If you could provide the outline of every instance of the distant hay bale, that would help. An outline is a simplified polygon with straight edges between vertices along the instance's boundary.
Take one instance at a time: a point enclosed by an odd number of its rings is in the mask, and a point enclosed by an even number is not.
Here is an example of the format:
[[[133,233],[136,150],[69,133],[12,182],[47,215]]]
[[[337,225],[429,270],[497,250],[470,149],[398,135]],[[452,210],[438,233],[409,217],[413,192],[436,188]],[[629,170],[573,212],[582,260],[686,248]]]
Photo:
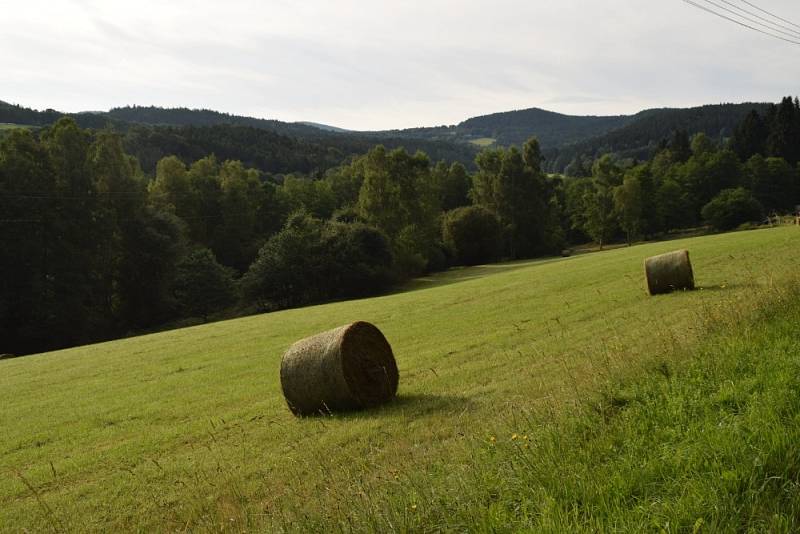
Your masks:
[[[668,293],[677,290],[691,290],[695,287],[692,267],[687,250],[680,250],[645,259],[644,265],[649,295]]]
[[[303,339],[293,344],[283,355],[280,372],[281,384],[284,396],[291,411],[298,416],[369,407],[385,403],[394,397],[398,388],[399,374],[391,347],[378,328],[368,322],[356,322]]]

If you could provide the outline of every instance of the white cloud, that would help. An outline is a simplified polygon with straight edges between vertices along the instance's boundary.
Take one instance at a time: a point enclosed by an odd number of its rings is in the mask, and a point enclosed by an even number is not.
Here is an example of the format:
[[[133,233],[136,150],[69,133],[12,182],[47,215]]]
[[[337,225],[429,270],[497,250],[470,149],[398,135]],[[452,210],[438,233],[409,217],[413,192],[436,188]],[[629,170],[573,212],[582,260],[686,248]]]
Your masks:
[[[392,2],[351,0],[257,1],[55,1],[30,0],[3,5],[0,23],[0,62],[3,74],[0,99],[38,108],[50,107],[72,111],[132,104],[200,107],[285,120],[313,120],[351,128],[370,129],[456,123],[470,116],[537,105],[565,113],[607,114],[630,113],[646,107],[679,106],[726,101],[774,100],[795,89],[799,47],[746,30],[674,0],[648,2],[630,0],[538,2],[532,0]],[[761,1],[762,6],[800,22],[800,9],[790,0]]]

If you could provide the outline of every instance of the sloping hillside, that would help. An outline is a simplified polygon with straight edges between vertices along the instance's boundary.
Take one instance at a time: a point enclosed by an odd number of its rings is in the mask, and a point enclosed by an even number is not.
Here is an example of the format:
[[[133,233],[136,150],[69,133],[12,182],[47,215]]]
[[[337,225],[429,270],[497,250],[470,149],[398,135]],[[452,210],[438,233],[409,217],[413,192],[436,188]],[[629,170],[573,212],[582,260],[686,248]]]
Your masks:
[[[421,137],[432,139],[474,143],[484,139],[501,146],[520,145],[531,137],[536,136],[544,148],[559,147],[600,135],[623,125],[632,119],[628,116],[571,116],[536,108],[490,114],[468,119],[456,125],[430,128],[417,128],[376,132],[375,135],[384,136]]]
[[[188,163],[212,153],[223,159],[236,159],[267,173],[315,173],[343,163],[352,156],[365,153],[377,143],[381,143],[392,149],[402,147],[411,152],[424,151],[434,161],[460,162],[471,168],[477,149],[471,145],[424,138],[386,137],[377,139],[371,135],[329,130],[302,123],[290,123],[232,115],[209,110],[192,110],[185,108],[132,107],[116,108],[108,112],[66,114],[52,109],[40,111],[0,102],[0,123],[24,124],[35,127],[45,127],[66,116],[73,118],[81,127],[97,129],[110,128],[125,135],[125,144],[128,151],[136,156],[145,172],[152,173],[159,158],[169,155],[177,155]]]
[[[683,130],[691,134],[702,132],[714,140],[723,141],[731,136],[735,128],[753,108],[763,115],[769,104],[760,103],[711,105],[684,109],[669,108],[646,110],[635,115],[618,128],[601,135],[552,151],[549,155],[551,170],[562,171],[576,156],[584,156],[594,158],[605,153],[614,153],[622,157],[650,158],[660,142],[669,139],[674,131]]]
[[[439,522],[461,504],[496,526],[506,516],[493,516],[491,503],[459,500],[458,483],[480,489],[494,482],[481,476],[510,476],[515,467],[486,447],[511,437],[494,434],[501,423],[535,441],[548,423],[530,414],[571,415],[577,403],[592,399],[613,380],[640,374],[692,346],[708,332],[701,327],[711,315],[730,309],[745,316],[761,295],[795,276],[800,236],[794,226],[660,243],[573,257],[460,269],[416,281],[397,294],[281,312],[0,362],[0,391],[4,392],[0,421],[0,491],[0,529],[39,531],[182,530],[380,530],[392,528],[463,530],[470,525]],[[296,420],[284,406],[278,376],[280,356],[293,340],[355,320],[368,320],[381,328],[394,348],[401,374],[399,399],[380,410]],[[699,291],[649,298],[644,293],[641,266],[643,257],[681,247],[691,250]],[[534,518],[548,501],[514,503],[515,519]],[[478,449],[481,461],[497,462],[477,471]]]
[[[471,167],[477,150],[487,146],[522,145],[529,137],[537,137],[545,150],[547,170],[560,173],[577,157],[592,158],[611,152],[623,157],[646,158],[676,130],[686,130],[690,135],[702,131],[714,139],[725,140],[748,112],[754,108],[763,114],[769,104],[760,103],[709,105],[685,109],[669,108],[646,110],[630,116],[572,116],[535,108],[497,113],[467,119],[457,125],[368,132],[359,132],[305,122],[290,123],[228,114],[205,109],[169,108],[134,106],[115,108],[107,112],[70,114],[83,127],[97,128],[110,127],[123,131],[138,129],[137,142],[160,138],[161,145],[146,144],[142,149],[145,170],[152,171],[151,159],[172,153],[194,155],[211,150],[245,161],[268,172],[309,172],[328,168],[355,154],[363,153],[376,143],[382,143],[391,148],[404,147],[410,151],[423,150],[434,160],[459,161]],[[45,126],[65,115],[53,110],[37,111],[0,102],[0,122]],[[287,145],[293,142],[307,153],[294,152],[276,157],[264,155],[285,152]],[[282,137],[247,132],[246,128],[262,130]],[[169,152],[168,146],[184,146],[181,152]],[[141,135],[142,128],[151,130],[151,134]],[[278,165],[266,164],[266,160],[277,161]]]

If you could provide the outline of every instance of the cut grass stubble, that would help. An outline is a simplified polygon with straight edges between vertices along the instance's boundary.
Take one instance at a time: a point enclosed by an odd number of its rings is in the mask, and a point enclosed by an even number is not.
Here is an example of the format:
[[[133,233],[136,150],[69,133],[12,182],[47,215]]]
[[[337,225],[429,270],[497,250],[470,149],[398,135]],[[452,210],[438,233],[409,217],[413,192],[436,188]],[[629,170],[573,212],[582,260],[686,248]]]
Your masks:
[[[537,444],[556,421],[583,413],[592,402],[607,417],[626,412],[626,398],[614,386],[648,373],[675,374],[670,355],[684,353],[708,334],[707,318],[757,309],[753,296],[790,278],[797,262],[800,237],[794,228],[779,228],[654,244],[572,258],[480,267],[477,279],[460,269],[416,283],[416,290],[370,299],[292,310],[43,355],[0,362],[0,391],[4,392],[0,423],[0,469],[9,476],[0,480],[0,527],[9,528],[86,530],[131,529],[282,529],[322,527],[362,530],[394,528],[459,528],[458,521],[522,525],[530,514],[541,514],[542,501],[523,493],[511,504],[494,493],[514,483],[489,437],[504,443],[516,432],[515,444],[544,458],[559,452]],[[296,420],[285,407],[278,381],[279,356],[296,339],[354,320],[369,320],[382,330],[394,348],[401,375],[399,396],[392,404],[369,412]],[[679,247],[691,249],[699,291],[646,298],[641,259]],[[29,488],[10,469],[17,469],[30,484]],[[463,514],[470,506],[487,512]],[[454,491],[467,486],[475,492]]]

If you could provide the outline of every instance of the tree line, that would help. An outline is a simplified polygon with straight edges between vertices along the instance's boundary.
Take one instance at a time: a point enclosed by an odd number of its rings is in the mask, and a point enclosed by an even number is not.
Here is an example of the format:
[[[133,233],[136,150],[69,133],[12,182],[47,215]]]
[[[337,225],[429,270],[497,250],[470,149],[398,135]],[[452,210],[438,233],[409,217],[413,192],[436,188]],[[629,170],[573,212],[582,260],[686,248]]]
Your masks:
[[[125,151],[124,136],[108,131],[83,130],[69,117],[39,131],[13,130],[0,145],[0,341],[0,351],[19,354],[85,343],[159,328],[189,317],[201,320],[373,294],[415,275],[448,267],[559,253],[570,244],[653,238],[670,230],[706,224],[725,230],[774,212],[790,212],[800,201],[797,143],[800,133],[800,105],[789,97],[763,114],[750,113],[726,143],[677,130],[649,161],[639,162],[606,155],[576,170],[573,176],[547,175],[538,141],[532,138],[520,147],[483,149],[475,159],[474,173],[460,163],[433,162],[425,153],[377,146],[321,174],[268,174],[237,161],[210,155],[188,160],[172,155],[159,158],[152,173],[143,172],[138,159]]]
[[[623,124],[600,135],[569,145],[563,145],[545,150],[548,157],[547,166],[548,171],[570,174],[582,167],[590,167],[594,160],[607,153],[613,153],[621,158],[637,158],[641,160],[650,159],[663,148],[663,139],[668,139],[673,131],[684,130],[693,133],[704,133],[716,142],[723,142],[731,137],[737,125],[752,111],[764,114],[769,108],[771,104],[753,103],[741,104],[717,104],[684,109],[656,109],[646,110],[627,118]]]
[[[675,131],[671,139],[663,141],[652,159],[644,162],[620,159],[606,154],[589,165],[584,162],[569,170],[575,176],[565,178],[564,199],[571,230],[602,244],[623,234],[628,240],[652,237],[670,230],[708,224],[719,230],[730,230],[748,221],[757,221],[772,213],[791,213],[800,202],[799,170],[800,154],[800,102],[787,96],[780,104],[769,106],[763,116],[756,110],[751,111],[737,127],[729,141],[717,142],[701,132],[691,137],[684,131]]]

